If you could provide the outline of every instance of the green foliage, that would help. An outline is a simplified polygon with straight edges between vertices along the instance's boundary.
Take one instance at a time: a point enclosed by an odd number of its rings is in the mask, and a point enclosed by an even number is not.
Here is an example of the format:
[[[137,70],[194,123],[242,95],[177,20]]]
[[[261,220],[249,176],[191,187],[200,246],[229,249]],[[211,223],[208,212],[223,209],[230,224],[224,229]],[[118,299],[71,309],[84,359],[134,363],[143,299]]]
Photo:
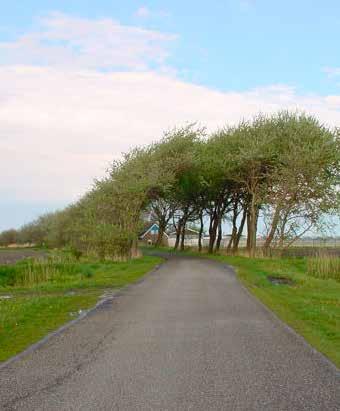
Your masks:
[[[92,267],[87,265],[83,265],[79,267],[79,272],[82,278],[90,278],[94,276],[94,271]]]
[[[15,284],[16,280],[16,279],[20,274],[20,273],[22,266],[19,262],[15,265],[0,265],[0,287],[3,286],[11,286]]]
[[[234,127],[226,127],[207,137],[205,130],[193,124],[169,130],[159,142],[143,147],[135,148],[122,156],[121,160],[112,163],[105,178],[95,181],[92,189],[77,202],[63,210],[44,215],[17,231],[11,230],[0,234],[0,245],[14,241],[50,247],[70,247],[83,255],[94,255],[102,259],[125,260],[138,256],[137,243],[142,213],[151,209],[163,231],[171,218],[177,233],[184,240],[186,226],[205,220],[209,223],[210,252],[217,248],[218,232],[221,238],[222,222],[227,219],[233,223],[233,249],[237,247],[243,228],[247,227],[248,253],[255,255],[258,224],[259,218],[264,218],[267,228],[265,250],[271,247],[287,247],[311,228],[324,226],[324,214],[339,212],[340,141],[338,130],[330,130],[312,116],[284,111],[270,116],[258,115],[250,121],[244,121]]]
[[[18,234],[17,230],[13,229],[9,229],[11,230],[6,230],[0,233],[0,246],[5,246],[16,243],[18,239]]]
[[[71,247],[70,250],[72,256],[78,261],[79,261],[81,256],[82,256],[83,252],[78,249],[74,247]]]

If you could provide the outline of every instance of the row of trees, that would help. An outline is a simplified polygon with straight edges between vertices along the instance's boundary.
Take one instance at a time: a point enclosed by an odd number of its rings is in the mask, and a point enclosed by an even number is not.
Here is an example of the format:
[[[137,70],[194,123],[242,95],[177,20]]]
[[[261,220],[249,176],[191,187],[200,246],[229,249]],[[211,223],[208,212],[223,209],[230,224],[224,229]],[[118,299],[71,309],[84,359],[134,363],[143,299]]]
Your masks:
[[[338,189],[340,165],[339,132],[326,127],[313,117],[304,114],[282,112],[271,116],[259,115],[251,121],[244,121],[234,127],[226,127],[211,135],[207,135],[205,129],[190,125],[167,132],[159,142],[143,147],[134,149],[112,164],[106,177],[94,183],[92,190],[76,203],[59,212],[43,216],[36,221],[22,228],[17,235],[35,243],[45,243],[55,246],[69,245],[84,252],[94,252],[103,258],[126,259],[138,255],[137,242],[142,216],[149,212],[160,227],[158,244],[170,223],[176,231],[176,248],[184,248],[186,228],[193,223],[200,227],[199,246],[201,251],[203,231],[206,226],[209,234],[209,253],[219,250],[221,243],[223,222],[228,221],[231,226],[231,234],[228,249],[237,251],[243,233],[247,233],[247,248],[251,257],[255,254],[259,220],[263,221],[266,228],[264,251],[269,252],[272,247],[287,247],[313,227],[324,224],[323,216],[338,212],[339,198]]]

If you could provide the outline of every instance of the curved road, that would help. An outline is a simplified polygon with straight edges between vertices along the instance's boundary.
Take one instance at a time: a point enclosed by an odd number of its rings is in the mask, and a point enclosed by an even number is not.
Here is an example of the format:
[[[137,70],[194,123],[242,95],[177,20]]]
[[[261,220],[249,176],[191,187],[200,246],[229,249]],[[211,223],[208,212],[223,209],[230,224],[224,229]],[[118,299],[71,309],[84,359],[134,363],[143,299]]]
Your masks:
[[[141,282],[130,287],[76,324],[50,340],[40,348],[0,369],[0,410],[193,410],[197,411],[218,410],[340,410],[340,383],[338,370],[321,355],[316,352],[243,289],[231,269],[213,261],[173,257]]]

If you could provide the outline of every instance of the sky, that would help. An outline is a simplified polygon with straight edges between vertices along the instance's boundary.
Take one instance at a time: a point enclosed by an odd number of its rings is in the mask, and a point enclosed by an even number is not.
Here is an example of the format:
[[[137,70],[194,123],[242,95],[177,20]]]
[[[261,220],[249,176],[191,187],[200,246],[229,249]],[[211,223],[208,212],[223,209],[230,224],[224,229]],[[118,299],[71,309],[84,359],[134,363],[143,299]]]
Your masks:
[[[259,112],[269,113],[284,109],[305,111],[315,115],[324,123],[332,127],[340,125],[340,58],[338,42],[340,35],[340,2],[327,0],[274,2],[269,0],[152,1],[82,0],[26,0],[22,2],[2,2],[0,17],[0,230],[21,226],[45,212],[56,210],[76,200],[91,186],[93,179],[103,176],[110,162],[135,145],[147,144],[160,138],[166,129],[195,121],[212,131],[226,124],[234,124]]]

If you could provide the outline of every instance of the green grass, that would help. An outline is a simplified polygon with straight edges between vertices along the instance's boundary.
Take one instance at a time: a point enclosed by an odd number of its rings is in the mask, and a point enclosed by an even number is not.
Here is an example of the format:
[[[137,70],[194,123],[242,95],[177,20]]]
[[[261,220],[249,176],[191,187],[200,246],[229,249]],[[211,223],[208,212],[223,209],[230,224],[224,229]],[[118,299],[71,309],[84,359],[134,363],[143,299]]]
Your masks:
[[[33,343],[37,341],[66,322],[72,319],[70,313],[74,312],[78,313],[80,309],[84,310],[94,305],[98,298],[98,293],[70,296],[51,295],[39,296],[17,296],[12,300],[0,301],[0,361],[3,361],[23,350]]]
[[[305,258],[267,259],[252,259],[244,257],[234,257],[215,255],[209,257],[229,264],[235,267],[239,278],[244,285],[258,298],[282,319],[304,337],[307,341],[340,367],[340,283],[334,279],[326,279],[314,278],[307,274],[307,262]],[[293,283],[289,285],[283,284],[275,285],[268,280],[268,276],[289,278]]]
[[[66,322],[74,318],[80,310],[85,310],[93,306],[105,290],[119,288],[136,281],[163,260],[157,257],[145,256],[145,257],[127,262],[97,262],[93,261],[69,262],[70,266],[53,270],[54,275],[36,276],[24,281],[21,274],[30,266],[34,269],[35,265],[30,262],[20,262],[14,265],[0,266],[0,296],[10,295],[10,299],[0,299],[0,361],[3,361],[18,353],[50,332],[56,329]],[[56,264],[65,264],[64,261]]]

